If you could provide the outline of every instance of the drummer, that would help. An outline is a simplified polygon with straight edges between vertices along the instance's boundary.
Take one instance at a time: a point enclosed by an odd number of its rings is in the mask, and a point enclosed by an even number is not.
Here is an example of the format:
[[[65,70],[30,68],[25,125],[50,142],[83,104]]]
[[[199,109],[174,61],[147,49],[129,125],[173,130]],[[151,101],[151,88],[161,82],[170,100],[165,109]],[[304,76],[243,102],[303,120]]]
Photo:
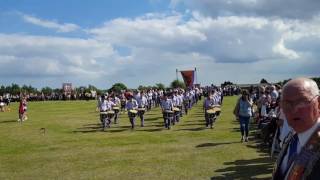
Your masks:
[[[183,96],[183,92],[180,90],[178,93],[178,101],[179,99],[178,107],[180,110],[180,117],[184,116],[183,115],[182,110],[184,97]]]
[[[98,107],[100,111],[100,112],[104,112],[112,110],[112,107],[116,105],[114,104],[116,103],[112,102],[112,100],[110,96],[109,96],[106,101],[105,95],[102,95],[99,102]],[[100,115],[100,120],[102,124],[103,122],[103,117],[101,113]],[[108,119],[110,125],[111,122],[111,119]]]
[[[164,120],[165,128],[170,128],[170,121],[167,121],[167,118],[165,112],[168,111],[172,111],[173,107],[173,104],[171,99],[169,99],[167,94],[164,94],[163,99],[161,103],[161,107],[163,115]]]
[[[0,96],[0,112],[4,112],[5,103],[3,98],[4,97]]]
[[[172,98],[173,106],[178,109],[180,110],[179,108],[180,102],[180,98],[178,96],[177,91],[175,91]],[[175,112],[174,116],[174,120],[175,122],[179,122],[180,115],[180,111],[175,111],[174,114]]]
[[[114,94],[113,93],[112,100],[115,105],[113,108],[114,112],[115,110],[114,123],[116,124],[118,123],[118,119],[120,110],[117,108],[120,108],[121,104],[121,100]],[[118,109],[115,109],[116,108]]]
[[[135,123],[135,116],[133,116],[129,113],[131,113],[130,110],[137,110],[138,106],[138,102],[133,98],[133,94],[131,93],[129,93],[127,97],[128,97],[128,100],[126,104],[126,108],[128,112],[129,120],[130,118],[131,128],[134,129]]]
[[[209,127],[209,116],[207,112],[207,110],[211,109],[214,104],[214,102],[213,95],[209,93],[207,97],[204,102],[203,107],[205,114],[206,127]]]
[[[147,101],[146,95],[143,91],[142,93],[136,95],[135,98],[137,100],[138,106],[138,116],[140,117],[141,121],[141,127],[145,126],[144,125],[144,118],[145,108],[146,108],[148,104],[148,99]]]

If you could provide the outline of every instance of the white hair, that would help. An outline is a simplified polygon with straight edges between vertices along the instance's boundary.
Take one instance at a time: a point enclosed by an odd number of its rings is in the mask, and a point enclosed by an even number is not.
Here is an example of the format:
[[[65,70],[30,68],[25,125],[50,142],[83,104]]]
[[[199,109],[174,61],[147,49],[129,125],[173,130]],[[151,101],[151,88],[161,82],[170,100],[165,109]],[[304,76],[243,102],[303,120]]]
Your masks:
[[[314,80],[310,79],[306,79],[304,82],[304,89],[308,89],[312,95],[313,96],[319,95],[319,89],[317,84]]]
[[[319,89],[317,84],[314,80],[307,78],[299,78],[291,80],[284,85],[283,89],[289,88],[287,87],[293,85],[303,86],[303,90],[308,91],[309,91],[311,96],[315,96],[320,94]]]

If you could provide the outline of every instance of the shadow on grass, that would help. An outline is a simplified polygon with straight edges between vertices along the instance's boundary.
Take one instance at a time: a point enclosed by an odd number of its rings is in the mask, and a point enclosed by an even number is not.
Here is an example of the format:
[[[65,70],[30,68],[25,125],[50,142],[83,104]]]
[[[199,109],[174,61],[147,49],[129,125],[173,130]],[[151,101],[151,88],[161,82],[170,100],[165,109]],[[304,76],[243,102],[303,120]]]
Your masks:
[[[205,125],[204,121],[203,123],[187,123],[179,125],[181,126],[190,126],[197,125],[201,125],[205,126]]]
[[[158,128],[154,129],[148,129],[136,130],[139,131],[151,132],[155,132],[164,130],[164,128]]]
[[[124,129],[106,129],[105,132],[115,133],[116,132],[123,132],[129,130],[131,130],[131,126],[130,128]]]
[[[86,130],[76,130],[72,132],[74,133],[92,133],[99,132],[103,132],[101,127],[100,129]]]
[[[151,118],[145,117],[145,121],[156,121],[163,118],[161,117],[163,116],[157,116],[159,117],[155,117]]]
[[[7,120],[5,121],[0,121],[0,123],[12,123],[17,122],[19,121],[13,120]]]
[[[270,179],[271,177],[272,172],[273,168],[273,161],[268,157],[260,157],[262,158],[258,158],[249,160],[237,160],[233,162],[226,162],[223,164],[228,166],[228,167],[214,171],[222,175],[215,177],[211,177],[211,180],[240,179],[246,180],[249,179]],[[268,176],[270,177],[262,178],[258,178],[255,176]]]
[[[230,144],[241,143],[239,142],[223,142],[221,143],[206,143],[200,144],[194,147],[197,147],[195,148],[209,147],[213,147],[221,145],[225,145]]]
[[[176,131],[201,131],[206,129],[206,127],[198,127],[196,128],[187,128],[179,129]]]

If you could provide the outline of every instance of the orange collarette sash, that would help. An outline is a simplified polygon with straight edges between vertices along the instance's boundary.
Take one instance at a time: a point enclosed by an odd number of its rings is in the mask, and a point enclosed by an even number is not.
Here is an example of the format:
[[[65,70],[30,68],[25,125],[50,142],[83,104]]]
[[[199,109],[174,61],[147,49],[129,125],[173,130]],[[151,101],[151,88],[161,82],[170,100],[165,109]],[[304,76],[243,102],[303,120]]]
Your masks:
[[[316,131],[313,133],[311,137],[306,144],[301,150],[301,151],[296,157],[293,163],[293,164],[288,171],[288,174],[287,179],[290,180],[297,180],[304,179],[309,175],[310,175],[314,166],[319,159],[320,157],[320,127],[318,127]]]

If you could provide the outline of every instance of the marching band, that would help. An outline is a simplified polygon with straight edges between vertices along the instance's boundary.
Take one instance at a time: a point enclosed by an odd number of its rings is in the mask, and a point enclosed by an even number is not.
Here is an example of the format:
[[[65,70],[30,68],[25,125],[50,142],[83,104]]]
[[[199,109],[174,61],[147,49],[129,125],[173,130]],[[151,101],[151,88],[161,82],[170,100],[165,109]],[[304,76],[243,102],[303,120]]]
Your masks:
[[[136,117],[139,117],[141,122],[141,127],[144,127],[145,116],[147,111],[160,106],[163,116],[164,128],[169,129],[175,124],[180,122],[183,114],[187,115],[189,110],[200,100],[203,95],[208,96],[204,101],[203,107],[206,127],[213,128],[214,123],[221,111],[220,106],[222,102],[222,94],[220,89],[216,87],[210,87],[206,89],[194,88],[186,90],[178,88],[169,91],[155,90],[141,91],[137,90],[133,92],[129,91],[118,94],[113,93],[100,96],[97,107],[100,111],[100,119],[104,131],[106,128],[110,128],[111,124],[111,119],[114,118],[114,124],[119,123],[119,117],[122,112],[126,112],[130,121],[131,129],[135,129]]]

